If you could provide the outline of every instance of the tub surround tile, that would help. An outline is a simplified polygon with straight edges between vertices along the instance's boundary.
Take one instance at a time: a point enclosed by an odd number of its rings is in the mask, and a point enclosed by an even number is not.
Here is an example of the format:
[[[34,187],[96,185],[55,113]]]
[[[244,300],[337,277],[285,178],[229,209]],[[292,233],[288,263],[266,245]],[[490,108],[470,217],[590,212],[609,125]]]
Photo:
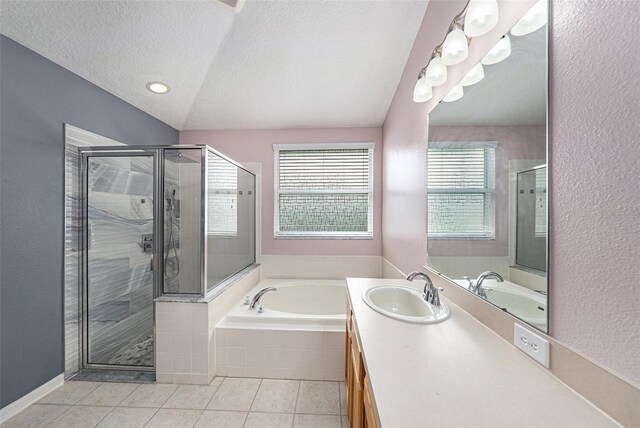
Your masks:
[[[288,428],[292,427],[294,416],[293,414],[269,413],[250,412],[248,415],[243,428],[263,428],[267,427],[272,428]]]
[[[345,342],[346,338],[344,332],[324,332],[324,345],[323,350],[332,350],[345,351]]]
[[[206,410],[202,413],[195,426],[197,428],[207,428],[211,427],[222,428],[242,428],[245,422],[247,416],[247,412],[219,411]]]
[[[68,410],[70,406],[66,405],[40,404],[34,404],[10,419],[3,424],[3,428],[16,428],[39,427],[44,427],[52,421]]]
[[[71,428],[81,428],[92,427],[96,425],[112,411],[113,407],[95,406],[74,406],[53,421],[48,427]]]
[[[289,413],[293,413],[295,410],[296,401],[299,389],[300,381],[294,380],[263,379],[251,408],[252,412]]]
[[[159,409],[145,426],[151,428],[186,428],[193,427],[198,419],[202,412],[201,410],[189,410],[167,409]]]
[[[264,332],[265,340],[265,348],[296,349],[323,349],[324,336],[323,332],[305,331],[288,331],[286,335],[280,330],[270,330]]]
[[[318,415],[296,414],[294,419],[293,426],[295,428],[341,428],[341,416],[325,415]]]
[[[165,384],[144,384],[139,386],[136,390],[120,403],[120,406],[125,407],[147,407],[158,408],[162,406],[165,401],[175,392],[179,385]]]
[[[210,410],[223,410],[246,411],[250,409],[261,382],[261,379],[243,378],[225,378],[218,389],[207,407]]]
[[[332,415],[340,415],[339,382],[334,382],[302,381],[296,407],[296,413]]]
[[[323,374],[323,380],[328,381],[342,381],[344,378],[344,368],[340,368],[336,369],[324,369]]]
[[[117,406],[127,397],[137,389],[139,385],[137,384],[123,383],[103,383],[77,403],[83,405],[106,406]]]
[[[324,350],[324,369],[344,369],[344,362],[345,356],[344,351],[332,350]]]
[[[336,332],[281,330],[255,330],[219,327],[215,329],[216,347],[215,374],[222,375],[244,377],[260,377],[276,379],[297,379],[341,381],[344,376],[344,332]],[[264,340],[265,345],[260,347]]]
[[[99,382],[71,381],[67,381],[62,386],[41,399],[38,403],[43,404],[67,404],[71,405],[75,404],[102,384]]]
[[[124,427],[131,428],[142,428],[152,417],[158,410],[154,408],[131,408],[119,407],[112,410],[97,426],[99,428],[120,428]]]

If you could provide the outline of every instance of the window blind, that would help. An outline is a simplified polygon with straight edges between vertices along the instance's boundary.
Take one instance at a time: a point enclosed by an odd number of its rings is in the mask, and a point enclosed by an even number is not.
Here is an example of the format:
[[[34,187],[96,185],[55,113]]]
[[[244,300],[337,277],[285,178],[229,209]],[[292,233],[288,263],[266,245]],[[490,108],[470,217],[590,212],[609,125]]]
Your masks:
[[[495,166],[495,147],[443,147],[428,149],[428,233],[430,237],[455,238],[492,238],[494,234],[493,218],[494,218],[493,206]]]
[[[331,148],[329,149],[296,149],[292,150],[276,149],[276,197],[277,201],[276,214],[276,236],[331,235],[372,235],[372,197],[373,149],[365,148]]]
[[[211,154],[208,158],[207,169],[208,176],[207,181],[207,216],[208,222],[207,233],[211,234],[237,236],[238,185],[237,181],[238,171],[236,166],[219,157]]]

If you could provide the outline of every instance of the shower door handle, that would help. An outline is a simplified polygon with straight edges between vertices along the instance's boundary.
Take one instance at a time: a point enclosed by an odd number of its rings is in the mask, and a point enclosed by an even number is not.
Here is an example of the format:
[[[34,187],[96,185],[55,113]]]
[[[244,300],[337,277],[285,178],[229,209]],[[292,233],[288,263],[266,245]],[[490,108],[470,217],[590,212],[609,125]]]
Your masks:
[[[155,255],[151,255],[150,260],[150,271],[155,271],[156,269],[156,259]]]

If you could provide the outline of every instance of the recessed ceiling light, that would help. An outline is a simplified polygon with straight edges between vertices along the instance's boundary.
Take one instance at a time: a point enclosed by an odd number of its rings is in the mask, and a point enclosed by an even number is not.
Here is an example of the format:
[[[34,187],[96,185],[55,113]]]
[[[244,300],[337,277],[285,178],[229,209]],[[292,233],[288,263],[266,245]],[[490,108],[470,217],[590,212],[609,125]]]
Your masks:
[[[146,83],[146,88],[150,91],[157,94],[163,94],[168,93],[170,89],[169,86],[161,82],[155,81],[154,81]]]

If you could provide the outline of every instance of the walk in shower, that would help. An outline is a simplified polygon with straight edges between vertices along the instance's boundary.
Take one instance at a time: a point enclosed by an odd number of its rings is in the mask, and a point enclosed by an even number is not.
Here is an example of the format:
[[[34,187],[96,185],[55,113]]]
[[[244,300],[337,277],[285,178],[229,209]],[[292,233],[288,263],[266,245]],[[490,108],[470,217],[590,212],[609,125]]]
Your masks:
[[[163,295],[190,298],[205,298],[215,293],[218,285],[255,262],[255,176],[237,163],[208,147],[201,146],[135,147],[131,146],[85,147],[79,149],[81,189],[81,260],[82,368],[115,368],[141,371],[154,369],[154,299]]]

